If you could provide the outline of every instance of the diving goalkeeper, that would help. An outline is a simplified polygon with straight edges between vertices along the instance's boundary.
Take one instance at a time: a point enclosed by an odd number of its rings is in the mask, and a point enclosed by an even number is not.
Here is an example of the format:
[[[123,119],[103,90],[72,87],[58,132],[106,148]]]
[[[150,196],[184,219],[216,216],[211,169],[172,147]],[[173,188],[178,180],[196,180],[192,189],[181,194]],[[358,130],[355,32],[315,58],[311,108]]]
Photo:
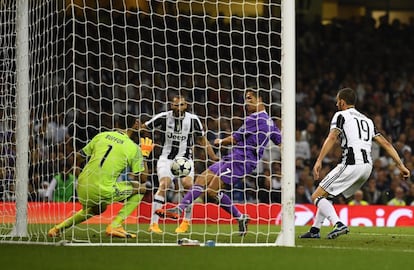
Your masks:
[[[108,131],[97,134],[77,155],[78,164],[82,163],[88,156],[89,160],[79,175],[77,188],[78,198],[82,206],[82,210],[50,229],[48,233],[48,237],[56,237],[60,235],[63,230],[104,212],[110,203],[125,201],[125,203],[117,215],[106,228],[106,234],[111,237],[128,238],[136,238],[136,234],[129,233],[123,227],[124,220],[135,210],[142,198],[145,191],[145,186],[147,166],[143,158],[149,156],[153,148],[152,140],[148,138],[141,138],[141,148],[130,138],[138,129],[139,122],[131,117],[127,117],[130,128],[124,130]],[[134,181],[127,181],[117,182],[117,178],[129,166],[134,177]]]

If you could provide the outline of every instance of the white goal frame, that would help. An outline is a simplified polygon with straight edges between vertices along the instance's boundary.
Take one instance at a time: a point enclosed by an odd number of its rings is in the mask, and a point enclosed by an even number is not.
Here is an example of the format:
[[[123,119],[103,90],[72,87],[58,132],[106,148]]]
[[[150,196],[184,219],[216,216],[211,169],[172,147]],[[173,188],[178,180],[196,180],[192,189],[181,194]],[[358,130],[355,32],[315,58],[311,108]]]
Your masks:
[[[281,12],[282,24],[282,47],[281,66],[282,110],[282,150],[281,152],[282,164],[282,222],[281,231],[275,244],[283,246],[295,246],[295,178],[293,177],[295,173],[295,131],[296,126],[295,97],[296,90],[295,77],[295,69],[296,65],[295,48],[295,1],[282,0],[282,8]]]

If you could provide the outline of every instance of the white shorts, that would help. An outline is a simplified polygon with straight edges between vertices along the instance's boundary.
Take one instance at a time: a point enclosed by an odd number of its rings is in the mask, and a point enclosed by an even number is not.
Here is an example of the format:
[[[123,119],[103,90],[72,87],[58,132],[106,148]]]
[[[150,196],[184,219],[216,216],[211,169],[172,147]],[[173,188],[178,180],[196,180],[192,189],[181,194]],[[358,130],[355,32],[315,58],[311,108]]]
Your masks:
[[[160,158],[157,163],[157,173],[158,179],[160,179],[164,177],[170,177],[168,178],[173,179],[175,178],[173,174],[172,173],[170,168],[173,161],[169,159],[164,158]],[[191,171],[189,175],[193,180],[194,178],[194,164],[193,160],[190,160],[191,164]],[[177,181],[180,182],[182,181]]]
[[[366,181],[369,177],[371,173],[372,169],[372,164],[368,163],[364,164],[350,165],[339,164],[332,170],[328,173],[324,179],[320,182],[319,186],[331,195],[337,196],[342,193],[345,198],[351,197]]]

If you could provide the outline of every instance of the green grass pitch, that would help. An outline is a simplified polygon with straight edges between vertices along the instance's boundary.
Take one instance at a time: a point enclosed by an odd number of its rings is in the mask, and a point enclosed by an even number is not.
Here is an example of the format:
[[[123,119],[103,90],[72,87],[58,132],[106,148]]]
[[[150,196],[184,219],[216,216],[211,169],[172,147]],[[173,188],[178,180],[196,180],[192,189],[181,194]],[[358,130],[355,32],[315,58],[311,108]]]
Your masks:
[[[257,240],[270,242],[275,240],[280,227],[275,226],[269,236],[263,232],[269,228],[261,226],[250,226],[250,232],[246,237],[242,238],[236,234],[237,230],[236,226],[219,226],[221,232],[217,232],[217,226],[192,225],[192,234],[177,235],[173,233],[175,226],[169,225],[164,228],[166,233],[162,235],[155,235],[147,233],[142,229],[138,236],[139,240],[108,239],[103,233],[99,233],[99,227],[86,229],[86,225],[82,225],[64,235],[66,239],[73,235],[80,241],[88,239],[92,242],[103,240],[106,244],[112,241],[116,246],[99,245],[89,246],[67,245],[69,246],[49,245],[30,245],[24,242],[17,244],[0,244],[0,254],[2,269],[135,269],[240,269],[365,269],[413,269],[414,245],[414,228],[410,227],[383,228],[367,227],[351,227],[350,233],[333,240],[324,239],[330,228],[322,227],[322,239],[298,239],[297,235],[306,231],[308,227],[296,227],[296,247],[230,247],[226,246],[206,247],[188,247],[173,245],[180,236],[199,240],[212,239],[216,240],[218,244],[228,242],[248,244]],[[168,246],[144,246],[128,245],[132,243],[158,242],[163,240],[172,244]],[[209,235],[205,237],[198,233],[206,229]],[[128,246],[121,246],[124,242]]]

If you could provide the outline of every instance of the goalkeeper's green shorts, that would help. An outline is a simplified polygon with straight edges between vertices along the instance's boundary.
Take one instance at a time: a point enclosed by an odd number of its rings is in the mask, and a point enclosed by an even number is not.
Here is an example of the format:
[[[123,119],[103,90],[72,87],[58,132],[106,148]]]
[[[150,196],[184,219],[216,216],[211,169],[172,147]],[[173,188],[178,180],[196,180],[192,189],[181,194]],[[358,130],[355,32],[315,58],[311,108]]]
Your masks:
[[[115,185],[109,188],[95,187],[90,187],[92,186],[86,187],[78,186],[78,198],[80,203],[85,207],[92,207],[97,205],[101,205],[102,203],[109,204],[116,202],[124,201],[132,195],[133,191],[133,185],[128,181],[123,181],[121,182],[116,182]]]

